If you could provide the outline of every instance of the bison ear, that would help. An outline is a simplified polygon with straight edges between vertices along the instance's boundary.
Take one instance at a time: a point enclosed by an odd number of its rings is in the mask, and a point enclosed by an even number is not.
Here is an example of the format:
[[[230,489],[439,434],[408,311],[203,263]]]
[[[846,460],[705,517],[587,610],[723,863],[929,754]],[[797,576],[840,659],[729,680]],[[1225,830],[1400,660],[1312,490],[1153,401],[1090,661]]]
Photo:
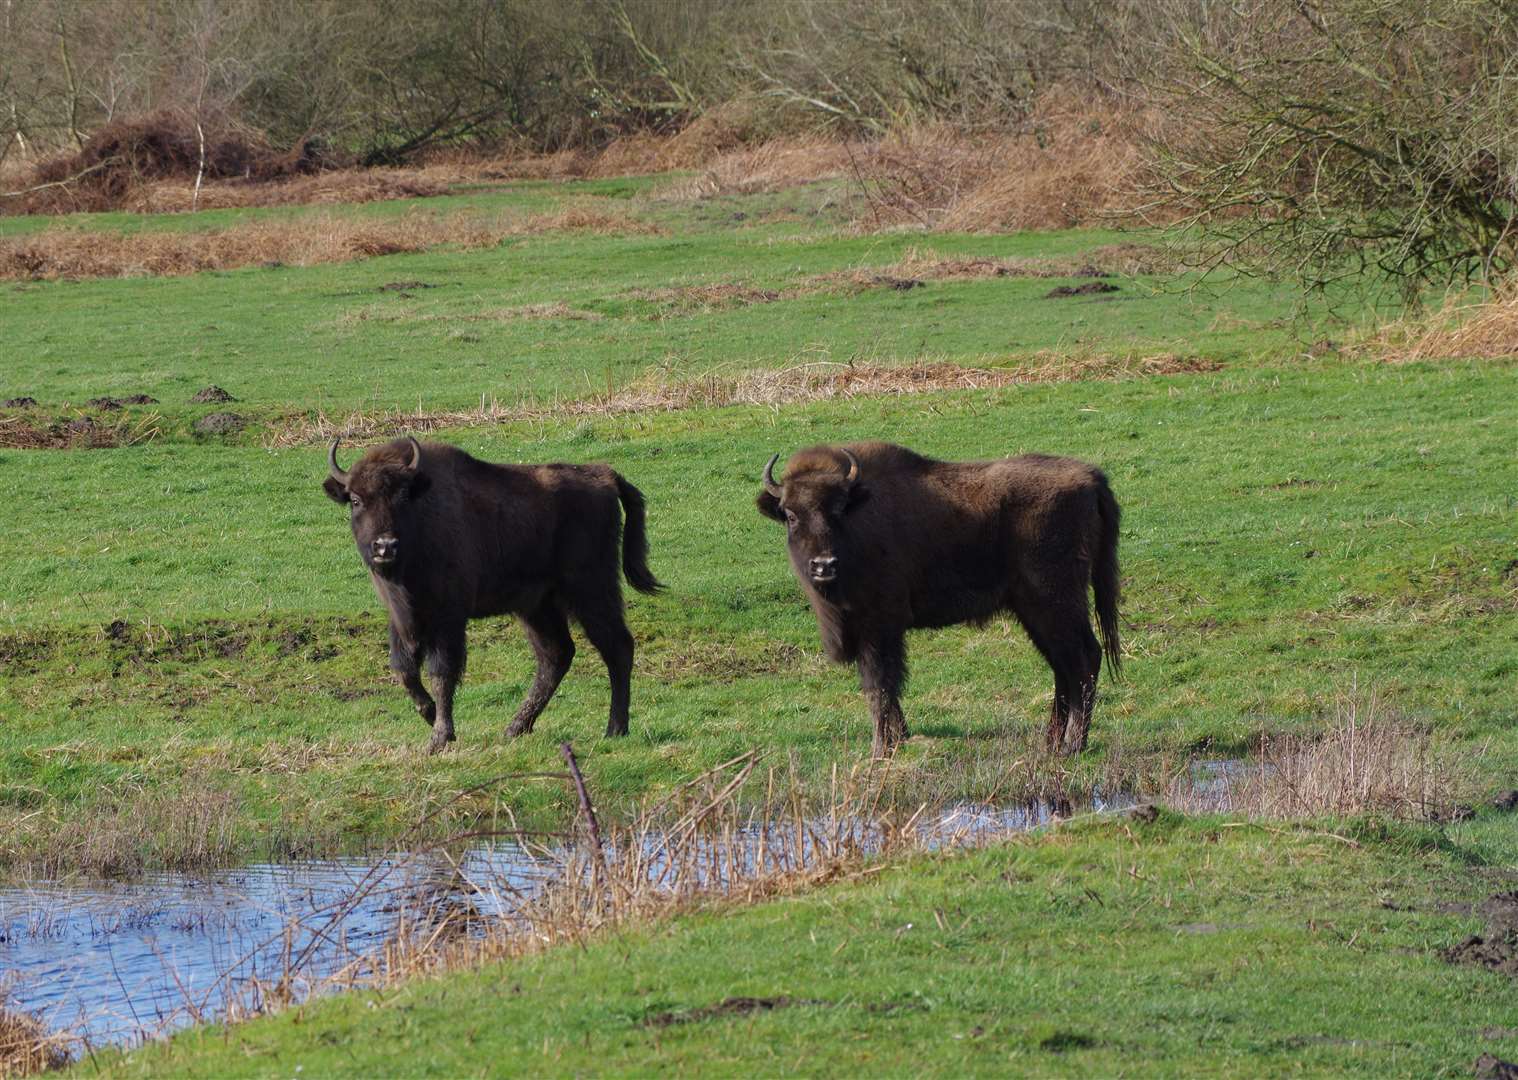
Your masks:
[[[776,521],[785,521],[784,514],[781,510],[779,500],[767,491],[761,491],[756,500],[756,505],[760,513]]]
[[[338,503],[348,503],[350,499],[347,487],[335,478],[330,476],[323,481],[323,488],[329,498]]]
[[[845,513],[851,512],[863,503],[869,499],[871,493],[869,487],[857,483],[850,488],[845,506]]]

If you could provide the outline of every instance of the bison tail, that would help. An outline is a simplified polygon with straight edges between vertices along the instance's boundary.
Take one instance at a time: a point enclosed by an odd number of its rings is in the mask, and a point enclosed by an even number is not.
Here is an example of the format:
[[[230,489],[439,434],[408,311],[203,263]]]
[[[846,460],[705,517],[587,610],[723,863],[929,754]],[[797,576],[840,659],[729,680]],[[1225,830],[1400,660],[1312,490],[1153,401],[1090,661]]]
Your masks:
[[[648,549],[645,522],[645,498],[639,490],[617,473],[615,478],[620,500],[624,510],[625,522],[623,533],[623,569],[628,582],[637,590],[646,593],[654,593],[664,587],[654,576],[647,564]]]
[[[1118,619],[1118,607],[1120,596],[1120,581],[1118,551],[1120,508],[1107,483],[1105,477],[1101,477],[1098,492],[1098,513],[1100,521],[1099,545],[1092,571],[1094,598],[1104,649],[1111,674],[1117,674],[1121,661],[1121,652]]]

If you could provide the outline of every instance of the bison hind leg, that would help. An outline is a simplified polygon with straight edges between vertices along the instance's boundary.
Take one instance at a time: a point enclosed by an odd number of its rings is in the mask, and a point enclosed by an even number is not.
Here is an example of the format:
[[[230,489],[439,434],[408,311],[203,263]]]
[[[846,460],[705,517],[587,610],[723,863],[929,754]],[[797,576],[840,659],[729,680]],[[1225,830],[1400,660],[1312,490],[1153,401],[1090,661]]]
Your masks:
[[[592,646],[598,651],[606,665],[611,685],[611,697],[606,735],[610,737],[626,736],[629,730],[630,684],[634,653],[634,640],[627,626],[621,604],[620,592],[614,584],[603,592],[577,599],[574,613]]]
[[[1072,598],[1062,599],[1046,597],[1016,607],[1016,612],[1030,638],[1052,669],[1055,683],[1046,736],[1047,749],[1053,753],[1077,753],[1085,749],[1101,658],[1101,648],[1092,630],[1083,590]]]
[[[507,731],[509,738],[529,733],[571,666],[576,650],[566,618],[553,599],[549,598],[531,613],[520,616],[525,634],[534,653],[537,665],[534,680]]]

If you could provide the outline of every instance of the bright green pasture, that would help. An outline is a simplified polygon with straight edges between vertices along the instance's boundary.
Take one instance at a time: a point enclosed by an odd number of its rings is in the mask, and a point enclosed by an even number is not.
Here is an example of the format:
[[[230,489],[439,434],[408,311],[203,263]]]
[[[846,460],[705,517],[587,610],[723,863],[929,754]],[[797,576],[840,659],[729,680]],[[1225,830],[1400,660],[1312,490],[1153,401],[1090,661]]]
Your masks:
[[[460,742],[437,759],[421,754],[426,730],[386,677],[383,625],[340,509],[322,496],[323,447],[282,451],[166,443],[116,451],[0,453],[12,514],[0,537],[0,793],[0,832],[12,834],[11,864],[34,864],[51,839],[56,860],[93,865],[97,858],[75,848],[78,821],[173,813],[180,802],[211,791],[230,830],[221,856],[387,840],[452,792],[507,771],[552,767],[559,739],[574,739],[598,797],[614,808],[755,746],[814,775],[864,760],[870,740],[852,672],[822,661],[813,622],[787,566],[782,533],[751,506],[766,456],[820,441],[886,436],[940,457],[977,458],[1035,450],[1079,455],[1104,467],[1123,506],[1124,680],[1105,683],[1085,770],[1124,755],[1241,754],[1261,732],[1312,729],[1348,702],[1464,739],[1496,783],[1518,767],[1513,688],[1518,650],[1512,453],[1518,425],[1518,368],[1487,364],[1395,367],[1315,362],[1121,382],[1035,385],[993,391],[657,414],[456,431],[450,440],[488,459],[610,461],[648,495],[652,566],[670,588],[660,597],[630,596],[630,621],[639,643],[631,738],[604,741],[607,679],[588,645],[532,738],[506,743],[502,731],[531,678],[530,657],[510,622],[479,623],[458,711]],[[916,737],[899,757],[945,794],[982,795],[1015,787],[1012,766],[1048,705],[1052,679],[1014,622],[913,636],[914,677],[905,704]],[[459,803],[452,818],[568,809],[557,785],[509,782]],[[147,861],[180,859],[167,840],[145,833],[135,851]]]
[[[914,859],[864,877],[742,909],[723,908],[603,936],[587,945],[382,992],[355,992],[233,1028],[207,1027],[129,1056],[85,1062],[77,1072],[131,1077],[628,1075],[773,1076],[1468,1076],[1479,1053],[1518,1058],[1511,978],[1444,962],[1437,953],[1482,925],[1466,913],[1491,887],[1462,862],[1459,848],[1425,835],[1352,830],[1350,839],[1304,830],[1180,822],[1167,816],[1153,824],[1109,822],[1072,826],[968,855]],[[785,1002],[746,1011],[730,1003],[743,998]]]

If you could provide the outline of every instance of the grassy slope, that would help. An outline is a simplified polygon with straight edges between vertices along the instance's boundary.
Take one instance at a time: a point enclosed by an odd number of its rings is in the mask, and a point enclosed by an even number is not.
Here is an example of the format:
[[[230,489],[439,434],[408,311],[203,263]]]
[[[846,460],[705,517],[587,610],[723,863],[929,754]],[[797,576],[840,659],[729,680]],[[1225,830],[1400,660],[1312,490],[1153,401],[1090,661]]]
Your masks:
[[[1362,835],[1358,847],[1322,834],[1163,819],[1155,824],[1092,823],[966,855],[899,863],[879,873],[748,908],[693,915],[541,956],[383,993],[355,993],[229,1030],[211,1027],[103,1065],[111,1076],[438,1075],[676,1075],[1465,1076],[1478,1052],[1518,1055],[1510,978],[1446,964],[1433,953],[1480,926],[1458,907],[1485,894],[1461,861],[1415,834]],[[738,996],[791,998],[792,1007],[658,1025],[652,1018],[698,1010]]]

